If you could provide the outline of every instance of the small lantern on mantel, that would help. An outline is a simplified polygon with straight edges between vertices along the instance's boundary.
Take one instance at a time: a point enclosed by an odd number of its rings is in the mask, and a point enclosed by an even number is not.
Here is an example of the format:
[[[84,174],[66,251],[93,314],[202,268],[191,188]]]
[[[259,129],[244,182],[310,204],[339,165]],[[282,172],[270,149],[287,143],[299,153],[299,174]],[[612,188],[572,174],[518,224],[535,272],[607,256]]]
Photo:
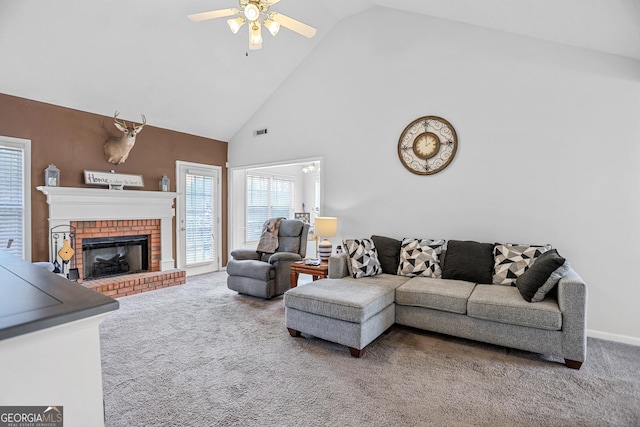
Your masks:
[[[59,186],[60,180],[59,182],[60,176],[60,171],[54,164],[50,164],[45,170],[45,186],[50,186],[55,187]]]
[[[170,190],[170,180],[166,175],[162,175],[164,176],[159,180],[159,185],[160,191],[167,192]]]

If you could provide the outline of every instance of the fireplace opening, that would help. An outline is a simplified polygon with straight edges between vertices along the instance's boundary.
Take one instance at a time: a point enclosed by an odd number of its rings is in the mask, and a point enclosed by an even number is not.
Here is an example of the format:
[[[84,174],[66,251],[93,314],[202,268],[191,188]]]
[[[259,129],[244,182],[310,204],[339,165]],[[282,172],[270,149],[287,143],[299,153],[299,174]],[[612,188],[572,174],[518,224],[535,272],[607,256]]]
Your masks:
[[[148,235],[89,238],[82,239],[83,280],[87,281],[106,277],[143,272],[148,271],[149,266]]]

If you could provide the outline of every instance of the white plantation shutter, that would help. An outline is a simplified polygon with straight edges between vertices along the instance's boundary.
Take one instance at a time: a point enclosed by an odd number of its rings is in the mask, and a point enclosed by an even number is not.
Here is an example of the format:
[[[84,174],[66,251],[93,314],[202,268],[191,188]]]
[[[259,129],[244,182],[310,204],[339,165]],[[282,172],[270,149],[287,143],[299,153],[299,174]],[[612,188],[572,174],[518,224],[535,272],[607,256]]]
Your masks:
[[[26,156],[24,144],[18,143],[12,143],[0,137],[0,250],[4,250],[24,259],[30,254],[26,250],[30,242],[26,241],[28,234],[25,230],[30,225],[26,223],[28,203],[25,195],[26,185],[25,178]],[[7,247],[12,239],[11,248]]]
[[[255,175],[247,175],[247,204],[246,227],[246,240],[251,241],[258,240],[261,234],[263,224],[269,217],[269,178],[265,176]]]
[[[294,180],[288,177],[274,176],[255,174],[247,174],[247,204],[246,227],[246,242],[259,240],[261,234],[263,225],[268,218],[279,217],[291,218],[293,215],[293,196]]]
[[[289,218],[292,209],[293,183],[290,179],[285,179],[274,177],[271,180],[271,213],[270,217],[282,217]]]
[[[186,235],[186,264],[192,264],[213,261],[215,256],[215,247],[213,238],[215,222],[214,191],[214,178],[210,176],[206,176],[186,173]]]

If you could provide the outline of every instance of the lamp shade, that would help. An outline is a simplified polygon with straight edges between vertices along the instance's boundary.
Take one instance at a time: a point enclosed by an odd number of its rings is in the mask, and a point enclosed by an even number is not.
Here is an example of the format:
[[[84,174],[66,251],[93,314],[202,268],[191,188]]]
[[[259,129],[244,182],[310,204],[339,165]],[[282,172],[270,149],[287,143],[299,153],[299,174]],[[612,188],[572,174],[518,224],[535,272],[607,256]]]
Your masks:
[[[261,28],[259,23],[254,22],[250,24],[249,41],[249,46],[250,50],[254,50],[261,49],[262,45],[263,39],[261,35]]]
[[[337,217],[316,217],[315,222],[315,234],[321,237],[329,237],[336,236],[337,232]]]
[[[240,28],[244,25],[245,21],[245,19],[241,17],[236,17],[238,18],[226,20],[231,30],[234,34],[238,32]]]
[[[280,28],[280,24],[274,21],[269,18],[269,19],[264,20],[263,25],[268,29],[270,33],[274,36],[278,33]]]

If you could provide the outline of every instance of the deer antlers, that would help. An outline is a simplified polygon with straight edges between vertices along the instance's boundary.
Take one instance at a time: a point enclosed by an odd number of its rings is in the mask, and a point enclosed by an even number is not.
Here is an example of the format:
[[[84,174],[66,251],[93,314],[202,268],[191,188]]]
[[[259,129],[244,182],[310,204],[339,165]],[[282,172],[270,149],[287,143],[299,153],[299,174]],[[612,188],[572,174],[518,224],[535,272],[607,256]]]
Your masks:
[[[142,124],[138,126],[134,124],[133,125],[133,130],[137,133],[142,130],[142,129],[146,124],[146,118],[144,114],[141,114],[142,120]],[[124,121],[120,121],[116,118],[119,114],[120,113],[116,110],[114,114],[114,122],[125,128],[129,128],[126,122]]]

